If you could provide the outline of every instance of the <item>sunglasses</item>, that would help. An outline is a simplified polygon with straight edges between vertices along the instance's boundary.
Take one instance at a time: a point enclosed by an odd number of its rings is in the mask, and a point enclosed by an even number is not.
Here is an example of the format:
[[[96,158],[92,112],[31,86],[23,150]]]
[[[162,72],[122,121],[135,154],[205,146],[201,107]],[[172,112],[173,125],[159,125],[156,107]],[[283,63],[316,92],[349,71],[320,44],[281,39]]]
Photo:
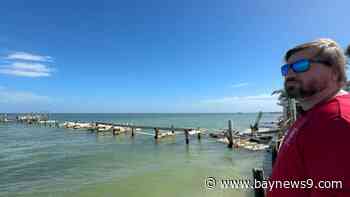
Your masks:
[[[319,61],[306,59],[302,59],[302,60],[297,61],[294,63],[290,64],[286,64],[281,67],[281,70],[282,76],[286,76],[288,73],[290,67],[292,69],[294,73],[300,73],[308,71],[311,65],[311,63],[320,63],[324,64],[329,65],[329,63],[325,61]]]

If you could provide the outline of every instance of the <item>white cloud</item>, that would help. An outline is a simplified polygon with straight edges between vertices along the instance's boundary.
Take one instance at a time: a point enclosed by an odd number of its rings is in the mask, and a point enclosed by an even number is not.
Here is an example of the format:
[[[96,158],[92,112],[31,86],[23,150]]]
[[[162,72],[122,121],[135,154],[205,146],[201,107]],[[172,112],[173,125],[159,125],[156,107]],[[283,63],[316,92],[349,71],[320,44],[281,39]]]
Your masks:
[[[7,104],[26,104],[35,102],[39,103],[48,102],[50,97],[38,95],[34,93],[31,92],[21,91],[8,90],[7,88],[3,87],[1,87],[0,92],[0,103]]]
[[[47,77],[51,76],[51,75],[54,70],[48,64],[47,66],[47,62],[53,62],[53,58],[49,56],[46,56],[40,55],[24,52],[13,52],[5,57],[2,61],[4,65],[0,65],[0,74],[4,74],[17,76],[28,77]]]
[[[250,84],[248,83],[236,83],[238,84],[233,84],[232,86],[233,88],[237,88],[247,86]]]
[[[14,62],[14,63],[0,67],[0,73],[5,74],[18,76],[29,77],[46,77],[50,76],[53,71],[53,69],[52,69],[47,65],[39,63],[32,63],[18,62]]]
[[[270,94],[259,94],[261,95],[241,96],[226,97],[213,99],[204,100],[200,101],[201,107],[205,108],[209,111],[220,112],[246,112],[269,111],[282,111],[281,107],[277,105],[278,101],[278,96],[276,95],[271,96]]]
[[[44,56],[30,53],[24,52],[16,52],[9,54],[6,58],[6,59],[15,60],[34,61],[43,62],[51,62],[53,61],[52,57],[48,56]]]
[[[205,100],[201,102],[210,103],[224,103],[228,104],[232,103],[236,103],[237,101],[242,102],[254,102],[276,100],[276,102],[278,97],[276,95],[264,94],[259,94],[261,95],[247,96],[241,96],[227,97],[215,99]]]

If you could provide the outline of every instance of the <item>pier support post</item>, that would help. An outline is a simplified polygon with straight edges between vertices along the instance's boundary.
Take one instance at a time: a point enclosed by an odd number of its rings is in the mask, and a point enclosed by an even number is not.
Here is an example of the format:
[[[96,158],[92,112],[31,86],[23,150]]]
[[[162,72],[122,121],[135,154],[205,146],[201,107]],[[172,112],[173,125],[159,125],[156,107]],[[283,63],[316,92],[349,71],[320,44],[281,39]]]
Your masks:
[[[136,129],[133,127],[131,127],[131,136],[134,137],[135,135],[134,130]]]
[[[277,158],[278,150],[279,143],[278,142],[274,142],[273,144],[272,142],[271,148],[272,166],[273,167]]]
[[[154,138],[157,139],[158,139],[159,131],[159,129],[158,128],[154,128],[155,132],[155,134]]]
[[[186,144],[189,144],[189,136],[188,129],[185,129],[184,132],[185,134]]]
[[[95,131],[97,135],[100,131],[99,130],[99,123],[96,123],[96,128]]]
[[[173,125],[171,125],[171,131],[174,135],[175,130]]]
[[[264,179],[264,174],[262,169],[258,168],[253,168],[252,173],[253,171],[253,179],[257,181],[260,181],[260,184]],[[260,187],[261,188],[256,188],[254,189],[255,197],[265,197],[265,193],[264,188]]]
[[[228,148],[232,148],[233,146],[233,142],[232,127],[232,122],[230,119],[228,122],[228,139],[229,141]]]

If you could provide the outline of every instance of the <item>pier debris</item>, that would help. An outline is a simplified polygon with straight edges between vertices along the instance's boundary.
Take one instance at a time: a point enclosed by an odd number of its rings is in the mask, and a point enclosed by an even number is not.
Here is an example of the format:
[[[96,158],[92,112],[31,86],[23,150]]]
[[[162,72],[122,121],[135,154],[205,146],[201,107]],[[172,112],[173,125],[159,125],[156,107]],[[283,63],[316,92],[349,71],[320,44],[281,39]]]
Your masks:
[[[251,131],[239,131],[232,128],[232,121],[228,120],[228,129],[223,129],[213,133],[204,133],[209,130],[202,128],[177,128],[172,125],[169,127],[165,127],[143,126],[126,123],[121,124],[119,123],[97,122],[66,121],[60,125],[58,121],[48,119],[48,115],[42,114],[27,114],[25,115],[18,115],[14,121],[20,123],[44,126],[53,126],[76,130],[85,130],[97,133],[105,133],[109,132],[114,135],[117,135],[130,133],[131,137],[135,137],[136,134],[139,134],[153,136],[157,141],[163,138],[174,137],[178,134],[184,135],[186,144],[189,144],[191,136],[197,135],[197,139],[201,141],[202,135],[214,138],[219,142],[225,143],[230,148],[241,148],[254,151],[259,150],[264,150],[269,147],[269,143],[272,139],[271,135],[275,135],[277,128],[275,122],[269,122],[270,126],[267,128],[259,128],[253,135]],[[7,115],[0,115],[0,122],[4,122],[8,120]],[[153,130],[154,134],[147,132],[141,132],[141,130]],[[256,123],[260,122],[261,113],[259,113]]]
[[[7,115],[8,114],[1,114],[0,117],[0,122],[5,123],[13,121],[9,119]]]

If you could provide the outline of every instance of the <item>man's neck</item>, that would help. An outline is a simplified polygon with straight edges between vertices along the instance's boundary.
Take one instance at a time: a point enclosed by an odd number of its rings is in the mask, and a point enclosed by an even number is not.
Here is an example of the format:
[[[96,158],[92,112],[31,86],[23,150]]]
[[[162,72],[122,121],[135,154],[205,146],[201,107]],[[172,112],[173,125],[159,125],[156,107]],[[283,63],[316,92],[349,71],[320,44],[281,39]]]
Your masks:
[[[327,88],[323,90],[310,97],[301,99],[298,99],[299,102],[304,111],[308,111],[309,110],[319,103],[326,101],[331,99],[339,94],[344,94],[345,91],[342,90],[338,88]]]

